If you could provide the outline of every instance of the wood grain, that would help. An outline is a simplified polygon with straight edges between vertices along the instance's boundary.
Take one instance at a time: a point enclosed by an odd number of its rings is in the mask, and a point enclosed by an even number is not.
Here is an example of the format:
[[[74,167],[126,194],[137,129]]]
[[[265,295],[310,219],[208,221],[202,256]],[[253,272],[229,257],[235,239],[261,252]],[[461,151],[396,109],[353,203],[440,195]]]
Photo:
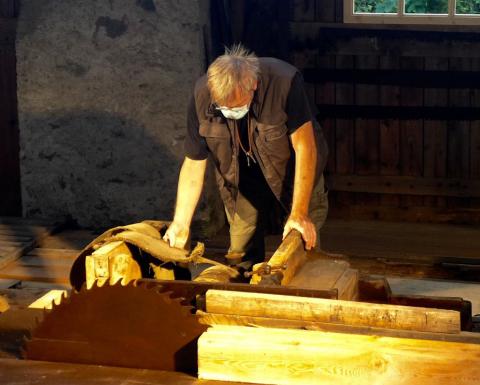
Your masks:
[[[456,311],[404,306],[376,304],[337,300],[316,299],[300,297],[226,291],[214,290],[209,290],[206,295],[206,308],[207,312],[215,313],[297,320],[321,322],[328,322],[349,325],[367,326],[397,329],[449,333],[460,333],[460,314]]]
[[[371,385],[371,384],[410,385],[466,384],[475,385],[480,382],[480,346],[475,344],[464,344],[460,343],[371,336],[304,330],[293,330],[227,326],[217,326],[211,328],[199,338],[198,345],[199,378],[232,381],[240,381],[264,384],[302,384]]]

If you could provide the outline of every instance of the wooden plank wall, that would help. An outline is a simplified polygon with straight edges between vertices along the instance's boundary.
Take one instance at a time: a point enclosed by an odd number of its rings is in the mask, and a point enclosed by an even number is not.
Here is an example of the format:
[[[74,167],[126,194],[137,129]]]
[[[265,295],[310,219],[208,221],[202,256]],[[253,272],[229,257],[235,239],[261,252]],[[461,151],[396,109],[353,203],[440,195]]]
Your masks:
[[[480,60],[477,56],[480,48],[480,33],[469,29],[437,27],[402,27],[343,24],[343,0],[291,0],[290,41],[292,63],[301,69],[308,84],[308,92],[314,97],[319,110],[319,117],[330,147],[330,154],[326,172],[330,188],[331,216],[357,218],[443,222],[480,223]]]
[[[0,0],[0,121],[0,215],[4,215],[17,216],[21,215],[20,175],[19,156],[19,139],[17,109],[16,82],[15,32],[16,25],[17,1],[13,0]]]

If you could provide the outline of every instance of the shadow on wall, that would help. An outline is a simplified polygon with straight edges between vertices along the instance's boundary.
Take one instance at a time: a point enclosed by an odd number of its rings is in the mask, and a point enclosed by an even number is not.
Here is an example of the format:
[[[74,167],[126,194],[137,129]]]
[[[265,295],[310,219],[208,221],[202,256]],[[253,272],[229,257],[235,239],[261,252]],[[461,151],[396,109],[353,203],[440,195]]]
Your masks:
[[[82,111],[67,113],[57,111],[44,116],[32,115],[22,115],[21,147],[22,185],[24,204],[24,214],[28,217],[60,217],[69,216],[80,225],[95,228],[128,223],[149,218],[170,219],[173,212],[180,160],[174,153],[183,153],[183,135],[163,132],[149,132],[139,123],[111,113],[95,111]],[[159,140],[166,135],[172,137],[169,148]]]

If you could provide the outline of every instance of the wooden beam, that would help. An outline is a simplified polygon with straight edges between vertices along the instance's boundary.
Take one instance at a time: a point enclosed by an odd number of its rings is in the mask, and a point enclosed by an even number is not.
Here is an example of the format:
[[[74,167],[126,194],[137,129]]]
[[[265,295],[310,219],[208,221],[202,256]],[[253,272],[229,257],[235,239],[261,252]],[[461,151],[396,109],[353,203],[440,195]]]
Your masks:
[[[376,304],[337,300],[317,299],[289,296],[209,290],[206,294],[206,311],[213,313],[238,315],[320,322],[328,322],[347,325],[368,326],[385,328],[448,333],[460,333],[460,313],[456,311],[392,305]]]
[[[373,220],[417,222],[427,222],[465,224],[480,225],[480,208],[467,209],[461,208],[439,208],[416,206],[400,208],[394,207],[367,206],[357,204],[359,205],[340,205],[329,208],[329,218],[356,220]]]
[[[285,238],[267,263],[256,264],[253,269],[254,273],[250,282],[252,284],[263,284],[267,283],[272,284],[280,284],[283,286],[288,285],[292,280],[297,271],[303,266],[307,259],[303,241],[300,233],[296,230],[292,230]],[[260,270],[265,270],[266,267],[272,272],[269,274],[260,274]]]
[[[438,31],[413,29],[408,30],[397,28],[369,28],[365,26],[353,27],[345,26],[341,28],[330,24],[306,22],[290,23],[291,38],[293,50],[316,49],[323,54],[346,55],[387,55],[393,51],[397,57],[458,57],[473,58],[477,57],[480,47],[478,29],[473,32],[473,27],[470,31],[463,25],[464,31],[459,30],[450,32],[439,30]]]
[[[206,379],[247,382],[251,383],[291,385],[317,384],[356,385],[384,384],[397,385],[424,385],[455,384],[472,385],[480,383],[480,345],[438,341],[432,341],[304,330],[269,329],[261,328],[226,326],[217,326],[210,329],[201,336],[198,342],[199,379]]]
[[[464,331],[453,334],[413,331],[412,330],[392,329],[353,325],[345,325],[323,322],[317,322],[297,320],[291,320],[274,318],[250,316],[231,315],[214,313],[208,313],[200,310],[195,313],[200,323],[210,326],[244,326],[266,328],[271,328],[294,329],[346,333],[363,335],[408,338],[437,341],[471,343],[480,344],[480,334],[471,332]],[[264,330],[267,334],[269,329]]]
[[[344,83],[406,86],[414,88],[462,88],[466,89],[475,88],[480,88],[480,74],[476,71],[458,71],[454,70],[450,71],[418,70],[382,69],[333,69],[326,67],[317,66],[314,68],[307,68],[302,71],[305,81],[311,83],[320,83],[331,82]]]
[[[475,180],[443,178],[425,178],[417,176],[369,176],[347,175],[331,175],[326,178],[330,191],[363,192],[385,194],[402,194],[432,196],[469,197],[480,197],[480,181]]]
[[[370,105],[349,105],[327,104],[317,104],[317,119],[322,120],[327,118],[350,119],[394,119],[403,120],[414,119],[437,120],[443,121],[444,120],[453,121],[457,120],[472,121],[480,120],[480,113],[477,107],[460,107],[450,106],[446,108],[423,106],[398,106],[384,105],[380,107],[376,104]]]

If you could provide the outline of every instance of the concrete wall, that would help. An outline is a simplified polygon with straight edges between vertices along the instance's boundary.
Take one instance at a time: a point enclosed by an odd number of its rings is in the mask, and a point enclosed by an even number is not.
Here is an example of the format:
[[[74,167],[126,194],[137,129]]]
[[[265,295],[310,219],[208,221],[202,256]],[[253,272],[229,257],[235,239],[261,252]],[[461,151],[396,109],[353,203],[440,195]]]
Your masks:
[[[208,19],[208,1],[195,0],[22,0],[18,24],[17,43],[18,98],[21,147],[22,198],[25,216],[54,217],[70,216],[82,226],[99,227],[132,222],[147,218],[172,219],[179,167],[182,159],[187,105],[195,79],[205,70],[206,57],[203,39],[203,29]],[[206,220],[216,198],[213,194],[203,202],[201,212]]]

